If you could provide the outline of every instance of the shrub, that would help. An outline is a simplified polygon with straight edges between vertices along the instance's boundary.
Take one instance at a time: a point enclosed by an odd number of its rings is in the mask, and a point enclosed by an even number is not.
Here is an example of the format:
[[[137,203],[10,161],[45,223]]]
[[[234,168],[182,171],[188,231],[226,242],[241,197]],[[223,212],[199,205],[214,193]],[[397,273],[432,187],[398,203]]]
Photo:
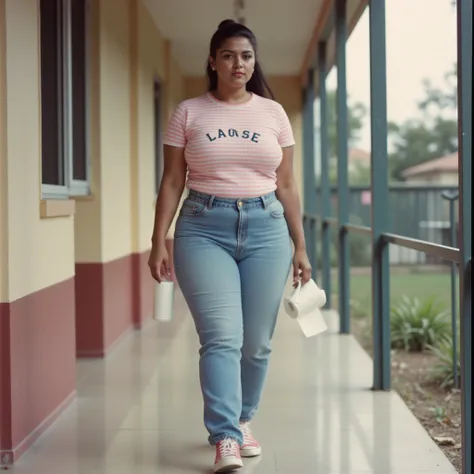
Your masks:
[[[337,247],[333,241],[331,241],[330,246],[330,267],[332,268],[337,266],[338,262],[338,251]],[[317,251],[317,264],[318,268],[322,268],[322,246],[321,242],[318,242]]]
[[[370,302],[365,299],[363,301],[359,299],[353,299],[351,298],[349,303],[351,314],[351,316],[357,319],[364,319],[368,317],[371,311]]]
[[[454,385],[453,363],[454,355],[453,341],[451,337],[449,340],[445,340],[435,345],[428,345],[427,348],[438,360],[438,365],[434,366],[432,370],[432,379],[440,383],[441,388],[453,387]],[[457,369],[458,375],[459,377],[461,372],[460,355],[460,350],[458,344],[457,353]]]
[[[403,349],[407,351],[423,351],[427,345],[435,346],[451,339],[451,327],[449,318],[449,314],[433,297],[422,301],[418,298],[409,298],[403,295],[401,303],[391,309],[391,340],[392,348]]]
[[[371,241],[369,236],[363,234],[355,233],[349,233],[349,244],[350,260],[351,266],[358,267],[365,267],[371,265]],[[361,224],[361,222],[353,222],[356,224]]]
[[[365,267],[371,265],[371,246],[372,244],[370,235],[350,232],[349,237],[350,258],[351,266]],[[361,225],[367,224],[362,218],[355,214],[350,214],[349,220],[352,224]]]
[[[370,236],[357,233],[349,233],[348,240],[350,264],[353,267],[366,267],[371,265],[371,241]],[[333,229],[331,232],[331,265],[336,266],[338,265],[339,256],[338,241],[338,233]],[[355,216],[351,215],[350,222],[354,224],[362,225],[363,221]]]

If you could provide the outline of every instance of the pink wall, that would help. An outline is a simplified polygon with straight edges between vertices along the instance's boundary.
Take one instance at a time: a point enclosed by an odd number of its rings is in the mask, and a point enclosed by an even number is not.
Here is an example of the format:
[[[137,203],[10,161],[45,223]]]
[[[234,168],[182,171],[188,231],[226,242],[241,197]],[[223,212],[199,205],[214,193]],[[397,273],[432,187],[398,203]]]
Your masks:
[[[1,441],[2,458],[10,457],[10,462],[19,457],[55,418],[74,397],[76,385],[74,319],[74,280],[70,279],[34,293],[8,304],[2,304],[0,330],[1,358],[0,372],[1,400],[0,413],[2,422]]]

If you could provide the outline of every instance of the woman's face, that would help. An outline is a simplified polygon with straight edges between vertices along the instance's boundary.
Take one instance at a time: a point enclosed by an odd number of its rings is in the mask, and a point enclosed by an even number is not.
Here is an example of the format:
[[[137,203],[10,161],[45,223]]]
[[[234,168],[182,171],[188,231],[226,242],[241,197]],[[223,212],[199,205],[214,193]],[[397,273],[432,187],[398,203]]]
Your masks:
[[[234,88],[239,88],[244,87],[251,78],[253,74],[255,66],[255,53],[249,40],[241,37],[236,37],[227,39],[216,52],[216,58],[210,58],[210,65],[216,72],[218,76],[218,82]]]

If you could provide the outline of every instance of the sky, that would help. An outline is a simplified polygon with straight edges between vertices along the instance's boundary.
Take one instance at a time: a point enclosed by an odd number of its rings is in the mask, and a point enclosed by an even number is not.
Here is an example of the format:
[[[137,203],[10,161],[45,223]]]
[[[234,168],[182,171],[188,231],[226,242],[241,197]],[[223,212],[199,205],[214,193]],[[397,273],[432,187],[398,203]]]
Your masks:
[[[430,79],[434,85],[444,88],[443,76],[456,63],[456,14],[450,0],[386,0],[387,81],[387,111],[389,121],[402,122],[417,115],[417,101],[423,98],[422,82],[424,78]],[[369,48],[369,12],[367,8],[365,13],[349,38],[346,51],[347,61],[347,87],[350,100],[370,105]],[[370,121],[368,117],[358,147],[370,151]],[[334,68],[328,76],[327,87],[334,90],[337,86],[336,72]]]

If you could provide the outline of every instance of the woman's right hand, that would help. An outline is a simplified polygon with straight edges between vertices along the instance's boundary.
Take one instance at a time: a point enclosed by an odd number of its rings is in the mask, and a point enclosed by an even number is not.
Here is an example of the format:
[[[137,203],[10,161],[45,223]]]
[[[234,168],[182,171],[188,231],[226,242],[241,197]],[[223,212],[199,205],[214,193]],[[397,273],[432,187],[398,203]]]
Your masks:
[[[171,278],[171,271],[169,259],[169,254],[165,244],[153,244],[152,248],[150,252],[148,263],[151,273],[152,277],[159,283],[160,283]]]

